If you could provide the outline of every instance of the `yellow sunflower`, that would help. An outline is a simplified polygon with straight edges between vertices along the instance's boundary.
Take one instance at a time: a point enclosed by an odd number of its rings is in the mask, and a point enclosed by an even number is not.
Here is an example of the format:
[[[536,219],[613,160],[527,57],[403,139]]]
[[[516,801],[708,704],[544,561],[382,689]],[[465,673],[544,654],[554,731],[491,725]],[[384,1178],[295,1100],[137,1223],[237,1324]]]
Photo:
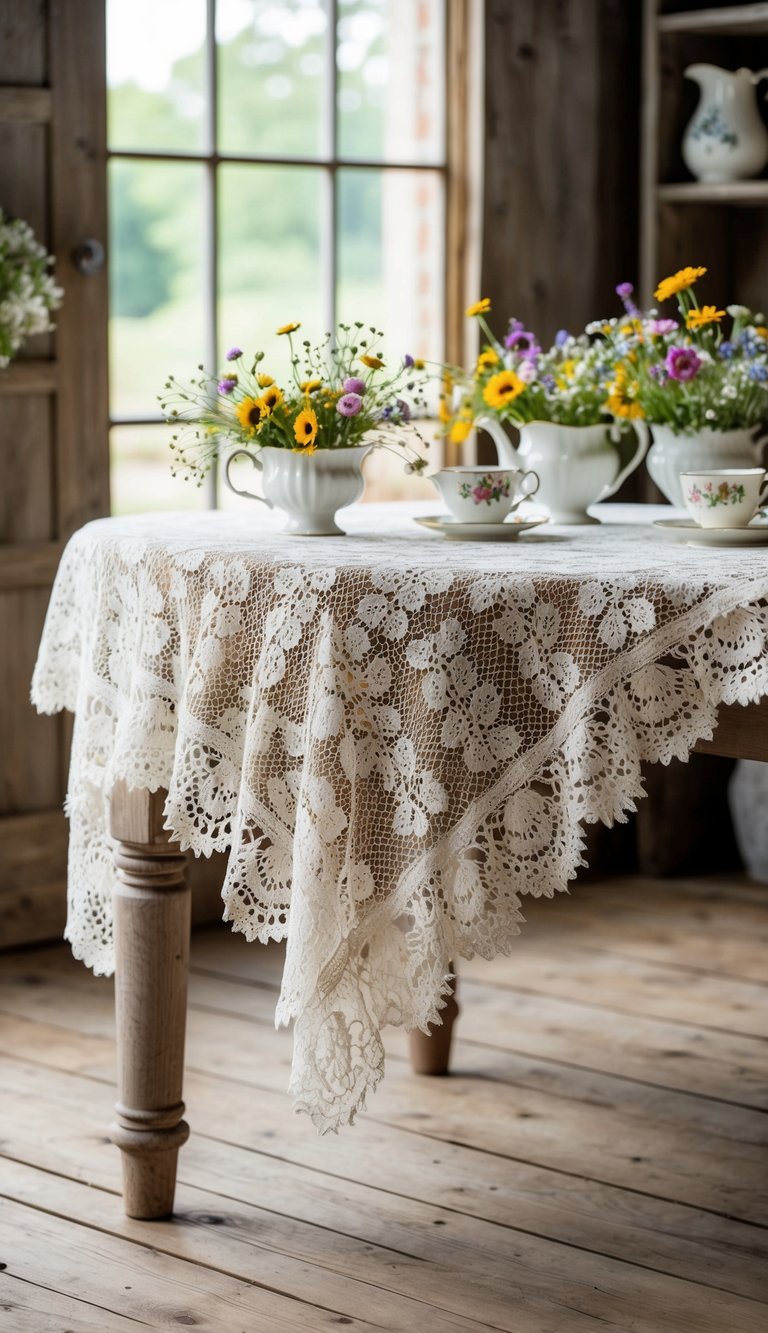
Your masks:
[[[644,414],[641,405],[635,400],[634,395],[637,391],[638,387],[637,381],[628,382],[625,368],[619,363],[616,368],[616,373],[614,381],[609,387],[609,396],[605,405],[606,410],[616,417],[630,420],[643,418]]]
[[[487,348],[477,357],[476,368],[476,374],[480,375],[492,366],[499,363],[499,357],[497,352],[491,348]]]
[[[258,430],[266,415],[262,401],[249,396],[244,398],[237,406],[235,414],[242,429],[252,435]]]
[[[526,385],[524,381],[512,371],[507,370],[494,375],[488,382],[483,392],[484,401],[491,408],[502,408],[525,391]]]
[[[491,302],[490,298],[482,298],[466,308],[465,315],[469,318],[487,313],[491,310]]]
[[[267,388],[260,400],[260,402],[264,410],[265,415],[270,415],[283,400],[283,395],[279,387],[273,384],[271,387]]]
[[[705,275],[707,271],[706,267],[695,267],[687,266],[661,281],[657,287],[654,294],[656,300],[662,302],[679,293],[688,289],[701,277]]]
[[[302,381],[299,386],[302,392],[310,394],[322,386],[322,380],[318,378]]]
[[[258,375],[257,380],[259,387],[266,388],[274,384],[274,379],[269,374],[264,373]]]
[[[695,308],[689,311],[686,316],[686,327],[690,330],[696,330],[704,327],[710,324],[718,322],[725,317],[725,310],[718,310],[716,306],[712,305],[706,305],[700,308]]]
[[[371,369],[380,369],[385,365],[384,361],[375,355],[364,354],[359,357],[359,360],[367,367]]]
[[[279,327],[276,332],[278,336],[290,334],[298,330],[301,326],[300,322],[292,322]]]
[[[306,452],[315,452],[315,441],[318,431],[318,422],[314,410],[310,408],[304,408],[297,416],[294,423],[294,436],[299,446]]]

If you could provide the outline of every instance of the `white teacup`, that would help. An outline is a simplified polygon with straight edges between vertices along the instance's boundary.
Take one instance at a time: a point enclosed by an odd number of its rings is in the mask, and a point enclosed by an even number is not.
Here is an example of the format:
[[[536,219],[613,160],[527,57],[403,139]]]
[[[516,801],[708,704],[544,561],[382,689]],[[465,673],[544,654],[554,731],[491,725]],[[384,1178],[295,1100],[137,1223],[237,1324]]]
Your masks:
[[[493,466],[457,466],[444,468],[430,477],[454,518],[461,523],[501,523],[522,500],[535,494],[539,486],[539,476],[534,472],[513,468]]]
[[[742,528],[747,526],[761,506],[761,496],[766,475],[764,468],[720,469],[701,472],[685,472],[680,474],[684,501],[687,511],[697,524],[706,528]]]

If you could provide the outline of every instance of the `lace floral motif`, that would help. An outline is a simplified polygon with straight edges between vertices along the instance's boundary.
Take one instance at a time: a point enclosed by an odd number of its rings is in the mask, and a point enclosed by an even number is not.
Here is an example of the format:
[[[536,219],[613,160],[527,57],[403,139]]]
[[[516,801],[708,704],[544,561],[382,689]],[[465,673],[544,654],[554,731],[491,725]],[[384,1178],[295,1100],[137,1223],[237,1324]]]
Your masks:
[[[508,547],[448,546],[416,534],[404,508],[364,506],[356,516],[357,540],[296,543],[249,514],[102,520],[81,530],[66,548],[54,589],[32,690],[40,710],[72,709],[76,715],[67,808],[71,819],[68,935],[75,953],[100,973],[113,969],[108,798],[113,781],[168,790],[167,826],[183,846],[199,854],[227,850],[224,916],[250,939],[288,939],[277,1019],[295,1024],[292,1094],[323,1131],[351,1122],[384,1071],[380,1029],[386,1022],[422,1027],[439,1020],[451,958],[507,951],[521,927],[523,894],[552,896],[582,864],[582,821],[624,819],[642,793],[641,761],[685,758],[698,738],[711,734],[719,702],[748,702],[768,693],[768,568],[751,552],[668,547],[645,527],[607,525]]]

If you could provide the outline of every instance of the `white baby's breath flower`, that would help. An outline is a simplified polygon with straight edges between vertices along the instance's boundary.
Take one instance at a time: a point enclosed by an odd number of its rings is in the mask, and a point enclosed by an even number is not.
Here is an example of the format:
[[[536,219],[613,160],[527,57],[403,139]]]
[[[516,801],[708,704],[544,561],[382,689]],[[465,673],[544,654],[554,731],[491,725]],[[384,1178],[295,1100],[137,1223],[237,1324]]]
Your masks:
[[[28,337],[51,331],[54,326],[49,316],[61,303],[63,292],[48,271],[52,261],[41,244],[35,239],[31,227],[24,221],[9,219],[0,208],[0,368],[6,367]]]

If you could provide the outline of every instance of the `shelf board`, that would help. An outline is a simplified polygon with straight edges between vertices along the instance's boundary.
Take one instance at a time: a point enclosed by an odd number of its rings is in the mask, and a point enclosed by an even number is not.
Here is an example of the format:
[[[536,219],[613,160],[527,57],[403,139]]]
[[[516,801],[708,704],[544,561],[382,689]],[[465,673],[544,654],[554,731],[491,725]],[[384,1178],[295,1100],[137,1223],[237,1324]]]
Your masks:
[[[697,33],[703,35],[768,35],[768,3],[753,3],[741,5],[658,15],[658,30],[662,33]]]
[[[706,183],[698,181],[662,184],[657,187],[657,197],[662,203],[718,204],[736,206],[768,206],[768,180],[760,179],[716,184]]]
[[[58,363],[51,360],[30,359],[17,361],[0,370],[0,395],[50,393],[56,392],[58,385]]]

